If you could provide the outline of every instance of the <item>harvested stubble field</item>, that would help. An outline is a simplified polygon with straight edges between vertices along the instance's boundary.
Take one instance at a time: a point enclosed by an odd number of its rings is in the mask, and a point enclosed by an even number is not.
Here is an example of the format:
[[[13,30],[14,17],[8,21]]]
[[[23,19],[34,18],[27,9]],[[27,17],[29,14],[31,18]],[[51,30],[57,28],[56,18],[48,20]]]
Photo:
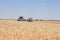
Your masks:
[[[27,22],[20,22],[13,20],[0,20],[0,40],[60,40],[60,21],[41,21]]]

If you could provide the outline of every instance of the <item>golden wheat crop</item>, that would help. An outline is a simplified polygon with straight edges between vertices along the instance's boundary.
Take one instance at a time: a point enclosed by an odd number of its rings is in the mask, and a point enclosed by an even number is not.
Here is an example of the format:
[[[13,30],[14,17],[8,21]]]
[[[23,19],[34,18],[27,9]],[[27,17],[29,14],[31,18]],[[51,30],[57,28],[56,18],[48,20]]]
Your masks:
[[[40,21],[26,22],[20,22],[13,20],[0,20],[0,40],[60,40],[60,22],[58,21]]]

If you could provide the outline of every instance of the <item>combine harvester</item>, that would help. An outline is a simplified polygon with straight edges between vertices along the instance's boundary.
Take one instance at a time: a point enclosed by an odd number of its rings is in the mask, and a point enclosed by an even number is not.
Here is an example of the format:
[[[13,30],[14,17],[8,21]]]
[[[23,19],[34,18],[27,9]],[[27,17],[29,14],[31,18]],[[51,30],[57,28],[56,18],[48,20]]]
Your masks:
[[[23,16],[18,16],[20,17],[16,20],[19,21],[24,21],[33,22],[33,19],[32,18],[26,19],[25,20]]]

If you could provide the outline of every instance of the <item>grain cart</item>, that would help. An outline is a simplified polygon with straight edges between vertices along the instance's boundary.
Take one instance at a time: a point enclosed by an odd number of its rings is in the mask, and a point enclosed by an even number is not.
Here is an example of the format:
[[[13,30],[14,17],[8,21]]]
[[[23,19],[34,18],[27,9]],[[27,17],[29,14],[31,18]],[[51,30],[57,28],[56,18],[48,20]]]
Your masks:
[[[31,22],[34,20],[31,18],[30,18],[26,21]]]

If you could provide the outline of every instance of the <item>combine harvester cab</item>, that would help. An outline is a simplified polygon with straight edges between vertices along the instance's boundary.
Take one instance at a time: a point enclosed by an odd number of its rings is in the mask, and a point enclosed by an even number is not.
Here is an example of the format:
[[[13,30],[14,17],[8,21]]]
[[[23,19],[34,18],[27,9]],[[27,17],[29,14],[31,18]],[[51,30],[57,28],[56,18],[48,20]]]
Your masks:
[[[26,20],[22,17],[24,16],[18,16],[20,17],[16,20],[19,21],[24,21]]]

